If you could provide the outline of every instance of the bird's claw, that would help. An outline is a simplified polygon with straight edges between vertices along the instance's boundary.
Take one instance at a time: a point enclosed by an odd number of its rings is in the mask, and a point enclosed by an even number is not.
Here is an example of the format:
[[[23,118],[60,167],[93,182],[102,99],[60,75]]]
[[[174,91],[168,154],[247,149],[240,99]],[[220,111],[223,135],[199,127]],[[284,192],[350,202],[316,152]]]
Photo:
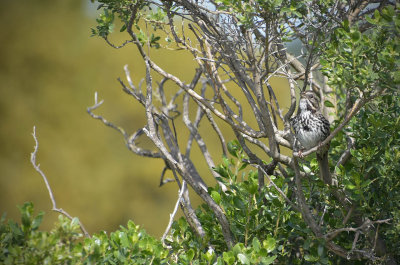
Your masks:
[[[302,150],[299,150],[298,153],[298,157],[300,158],[304,158],[304,156]]]

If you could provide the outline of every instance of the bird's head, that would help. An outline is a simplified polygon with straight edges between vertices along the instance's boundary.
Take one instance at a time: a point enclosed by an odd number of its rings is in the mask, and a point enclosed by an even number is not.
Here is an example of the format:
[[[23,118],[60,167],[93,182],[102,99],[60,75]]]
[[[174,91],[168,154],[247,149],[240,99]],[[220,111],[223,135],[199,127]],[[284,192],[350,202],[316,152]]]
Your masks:
[[[312,91],[309,90],[301,92],[300,96],[299,109],[301,111],[309,111],[314,112],[319,110],[319,99],[315,93]]]

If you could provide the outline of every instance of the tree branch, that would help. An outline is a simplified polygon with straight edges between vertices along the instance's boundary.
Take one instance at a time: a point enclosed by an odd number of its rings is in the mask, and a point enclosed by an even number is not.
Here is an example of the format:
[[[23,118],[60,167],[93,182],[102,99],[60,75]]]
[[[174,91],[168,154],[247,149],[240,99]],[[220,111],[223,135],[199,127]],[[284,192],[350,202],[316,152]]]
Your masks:
[[[183,194],[186,188],[186,182],[184,181],[182,182],[182,186],[180,189],[178,194],[178,198],[173,211],[170,215],[170,217],[169,222],[165,231],[161,239],[161,241],[165,246],[165,239],[169,232],[171,228],[173,221],[178,209],[178,207],[181,202]]]
[[[65,216],[72,221],[75,219],[78,221],[80,229],[84,234],[86,237],[90,238],[90,235],[85,228],[79,219],[77,218],[72,217],[71,215],[61,208],[58,208],[51,188],[46,176],[42,170],[40,168],[40,164],[36,164],[36,158],[39,146],[39,143],[36,136],[36,128],[34,125],[33,129],[33,133],[32,133],[35,143],[34,151],[31,154],[31,162],[34,168],[42,177],[48,191],[52,204],[52,210],[56,212],[58,212]]]

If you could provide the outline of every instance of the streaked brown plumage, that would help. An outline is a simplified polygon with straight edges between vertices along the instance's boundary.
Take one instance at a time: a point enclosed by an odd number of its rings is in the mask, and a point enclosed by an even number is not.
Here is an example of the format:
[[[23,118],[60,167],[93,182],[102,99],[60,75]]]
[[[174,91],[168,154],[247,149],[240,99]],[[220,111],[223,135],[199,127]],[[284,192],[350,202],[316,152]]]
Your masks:
[[[320,111],[319,103],[319,99],[313,91],[305,91],[300,94],[300,100],[297,115],[291,119],[291,124],[294,130],[296,139],[299,141],[302,147],[307,150],[319,144],[324,140],[325,140],[330,133],[330,125],[328,120],[324,117]],[[320,169],[320,178],[327,184],[332,184],[329,168],[328,159],[328,155],[329,145],[327,145],[323,148],[318,150],[316,155]]]

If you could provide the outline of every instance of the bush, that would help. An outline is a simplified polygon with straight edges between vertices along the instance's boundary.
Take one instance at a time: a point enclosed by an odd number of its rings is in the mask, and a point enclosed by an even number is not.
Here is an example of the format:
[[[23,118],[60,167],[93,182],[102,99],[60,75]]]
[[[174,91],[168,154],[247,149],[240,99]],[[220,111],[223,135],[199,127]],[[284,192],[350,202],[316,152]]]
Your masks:
[[[223,193],[220,185],[209,189],[209,194],[217,204],[221,206],[228,219],[236,245],[232,248],[228,249],[219,224],[214,213],[207,204],[203,204],[195,211],[207,234],[203,239],[197,235],[183,217],[173,223],[171,230],[164,243],[148,234],[130,220],[127,225],[112,233],[101,232],[86,239],[81,232],[77,218],[69,219],[61,215],[54,228],[49,232],[38,230],[43,218],[44,212],[34,215],[33,203],[26,203],[20,207],[21,215],[21,225],[2,216],[0,224],[0,245],[2,250],[0,257],[0,264],[273,264],[302,264],[306,263],[325,264],[346,264],[348,261],[327,251],[324,240],[313,235],[310,229],[305,223],[300,213],[292,209],[277,188],[289,199],[293,196],[292,177],[270,176],[277,187],[268,183],[259,191],[258,186],[258,172],[247,170],[247,158],[236,140],[227,144],[231,157],[224,157],[223,163],[214,169],[221,176],[219,180],[229,189]],[[347,179],[346,190],[361,202],[361,207],[372,219],[392,217],[398,218],[399,214],[398,210],[393,211],[369,212],[371,206],[382,209],[398,202],[383,201],[373,197],[375,192],[391,194],[397,198],[398,192],[383,183],[369,183],[369,185],[351,185],[350,181],[354,180],[356,172],[366,166],[373,157],[354,153],[352,169],[346,171],[352,176]],[[316,202],[313,206],[317,209],[326,207],[326,216],[323,210],[313,213],[328,227],[336,227],[340,225],[340,214],[334,200],[330,201],[329,192],[323,193],[323,182],[315,174],[314,179],[304,183],[304,190],[307,198],[313,198]],[[398,248],[398,226],[381,226],[388,242],[392,242],[390,249]],[[383,98],[387,100],[375,107],[390,107],[399,110],[398,105],[388,98]],[[373,119],[378,116],[383,120],[386,112],[381,112],[381,118],[374,109],[375,116],[363,112],[361,122],[364,118]],[[334,240],[338,242],[348,242],[353,237],[345,234]],[[397,169],[394,164],[387,175],[389,181]],[[302,165],[316,171],[312,160]],[[390,133],[394,128],[381,126],[380,136],[387,129]],[[368,169],[374,171],[383,171],[384,167]],[[366,204],[364,200],[372,200],[373,204]],[[386,143],[398,141],[397,137]],[[357,264],[356,260],[348,264]],[[350,243],[347,248],[352,248]],[[387,159],[387,155],[381,159]],[[386,165],[392,165],[386,161]],[[360,133],[364,132],[359,128]]]

